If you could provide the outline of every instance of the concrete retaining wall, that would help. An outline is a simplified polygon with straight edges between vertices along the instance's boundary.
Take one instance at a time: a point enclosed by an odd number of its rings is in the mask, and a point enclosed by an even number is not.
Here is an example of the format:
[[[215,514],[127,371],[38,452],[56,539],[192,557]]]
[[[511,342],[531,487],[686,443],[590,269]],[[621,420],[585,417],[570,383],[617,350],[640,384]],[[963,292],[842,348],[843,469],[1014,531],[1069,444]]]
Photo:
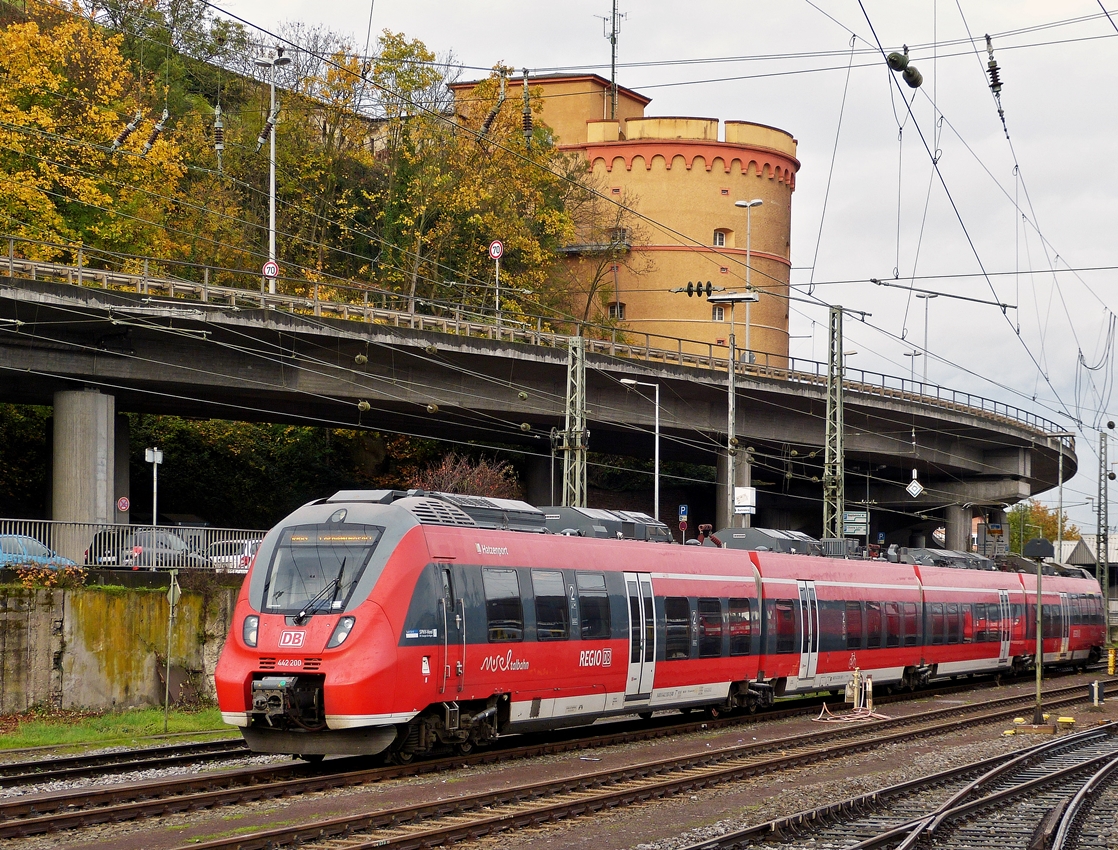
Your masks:
[[[127,588],[115,585],[93,585],[78,589],[25,589],[17,584],[1,583],[0,588],[0,713],[19,712],[38,705],[106,710],[163,704],[168,608],[167,586]],[[213,699],[213,671],[225,639],[238,588],[210,582],[195,589],[183,588],[171,640],[171,704],[190,704]]]

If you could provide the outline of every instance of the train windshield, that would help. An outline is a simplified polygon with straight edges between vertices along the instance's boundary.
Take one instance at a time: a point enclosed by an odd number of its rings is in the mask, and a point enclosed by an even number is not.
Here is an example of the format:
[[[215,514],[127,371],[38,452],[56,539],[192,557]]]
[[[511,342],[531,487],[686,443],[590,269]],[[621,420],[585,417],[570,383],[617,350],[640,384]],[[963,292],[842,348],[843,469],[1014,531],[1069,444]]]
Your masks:
[[[264,610],[274,613],[284,613],[306,616],[316,613],[345,610],[350,597],[381,537],[383,529],[375,526],[357,525],[322,524],[296,526],[284,529],[275,550],[267,575],[264,588]]]

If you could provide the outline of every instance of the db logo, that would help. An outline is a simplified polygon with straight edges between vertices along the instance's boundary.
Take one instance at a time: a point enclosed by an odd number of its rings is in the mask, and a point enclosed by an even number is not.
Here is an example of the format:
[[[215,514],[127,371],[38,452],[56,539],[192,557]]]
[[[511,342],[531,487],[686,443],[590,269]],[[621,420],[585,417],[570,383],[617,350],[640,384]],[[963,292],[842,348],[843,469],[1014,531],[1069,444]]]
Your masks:
[[[298,648],[304,646],[305,632],[301,631],[282,631],[280,637],[279,642],[279,646],[289,648]]]

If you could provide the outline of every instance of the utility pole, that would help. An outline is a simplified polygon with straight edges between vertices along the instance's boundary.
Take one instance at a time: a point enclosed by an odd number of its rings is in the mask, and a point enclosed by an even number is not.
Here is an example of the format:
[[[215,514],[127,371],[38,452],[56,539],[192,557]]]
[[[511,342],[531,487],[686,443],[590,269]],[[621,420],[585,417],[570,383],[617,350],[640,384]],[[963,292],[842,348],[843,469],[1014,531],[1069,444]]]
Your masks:
[[[569,338],[565,430],[560,434],[564,461],[562,505],[570,507],[586,507],[586,459],[588,436],[586,427],[585,340],[579,335]]]
[[[829,327],[827,401],[825,434],[824,499],[823,538],[841,539],[843,530],[842,519],[844,508],[844,466],[843,381],[844,364],[842,334],[842,306],[830,306]]]
[[[618,92],[616,78],[617,46],[621,20],[626,16],[618,13],[617,0],[613,0],[611,14],[604,36],[610,40],[611,48],[611,97],[610,120],[616,120]],[[607,23],[603,17],[603,24]]]

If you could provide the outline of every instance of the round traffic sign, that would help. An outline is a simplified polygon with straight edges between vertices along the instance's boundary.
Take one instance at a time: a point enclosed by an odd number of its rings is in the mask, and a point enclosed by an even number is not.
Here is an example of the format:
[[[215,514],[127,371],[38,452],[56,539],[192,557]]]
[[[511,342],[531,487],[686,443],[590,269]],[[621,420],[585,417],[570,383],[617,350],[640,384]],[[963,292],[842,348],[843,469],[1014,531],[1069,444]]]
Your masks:
[[[124,496],[117,499],[116,505],[118,512],[127,512],[130,507],[130,501],[128,497]]]
[[[278,265],[275,261],[269,260],[263,264],[262,269],[263,276],[267,278],[273,279],[277,277],[279,273],[279,269]]]
[[[683,531],[687,531],[688,524],[686,520],[683,520],[678,523],[679,530]]]
[[[495,260],[499,259],[503,255],[504,249],[503,243],[499,240],[495,240],[490,243],[488,251],[491,258]]]

